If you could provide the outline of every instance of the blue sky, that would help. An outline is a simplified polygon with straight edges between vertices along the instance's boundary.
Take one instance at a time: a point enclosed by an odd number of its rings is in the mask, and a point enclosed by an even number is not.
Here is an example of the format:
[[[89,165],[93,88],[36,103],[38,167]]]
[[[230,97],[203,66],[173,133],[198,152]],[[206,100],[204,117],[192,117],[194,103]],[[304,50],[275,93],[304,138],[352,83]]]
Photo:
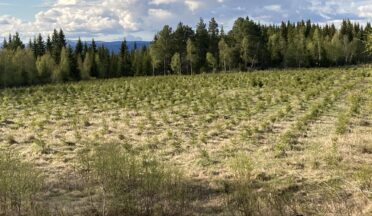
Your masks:
[[[43,9],[42,7],[43,1],[41,0],[0,0],[0,14],[3,15],[9,15],[17,17],[26,20],[32,20],[37,12],[39,12]]]
[[[63,28],[69,38],[74,39],[80,36],[87,39],[93,37],[97,39],[106,41],[119,40],[126,36],[130,40],[151,40],[155,32],[159,30],[165,23],[174,26],[180,21],[194,27],[199,18],[203,17],[206,21],[213,17],[228,30],[232,25],[234,20],[240,16],[248,16],[262,23],[279,23],[283,20],[298,21],[302,19],[310,19],[316,22],[323,23],[333,22],[337,24],[345,18],[364,23],[372,21],[372,0],[0,0],[0,38],[18,30],[24,38],[29,38],[38,33],[47,34],[54,28]]]

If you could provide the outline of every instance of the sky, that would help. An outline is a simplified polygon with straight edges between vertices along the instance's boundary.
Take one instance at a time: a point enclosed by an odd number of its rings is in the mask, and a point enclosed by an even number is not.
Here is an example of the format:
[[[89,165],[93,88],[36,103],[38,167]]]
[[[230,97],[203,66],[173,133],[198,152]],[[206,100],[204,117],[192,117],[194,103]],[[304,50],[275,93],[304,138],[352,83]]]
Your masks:
[[[69,39],[75,39],[80,36],[84,39],[96,38],[96,40],[111,41],[122,40],[125,36],[126,40],[152,40],[154,35],[158,31],[166,24],[175,27],[180,21],[194,28],[201,16],[207,23],[210,18],[215,17],[219,24],[224,26],[225,30],[229,30],[236,18],[249,16],[253,20],[265,24],[277,24],[286,20],[297,21],[310,19],[321,24],[333,22],[337,25],[343,19],[348,19],[362,23],[372,22],[372,0],[0,0],[0,38],[18,31],[24,40],[31,37],[38,33],[48,34],[55,28],[62,28]]]

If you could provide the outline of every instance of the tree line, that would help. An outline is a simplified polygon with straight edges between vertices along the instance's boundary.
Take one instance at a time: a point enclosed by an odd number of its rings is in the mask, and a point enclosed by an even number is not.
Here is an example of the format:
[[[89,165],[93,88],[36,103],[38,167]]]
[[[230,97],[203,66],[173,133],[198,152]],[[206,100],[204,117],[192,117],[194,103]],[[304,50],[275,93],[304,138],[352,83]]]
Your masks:
[[[262,25],[248,18],[237,18],[230,32],[226,33],[213,17],[207,24],[201,18],[195,29],[180,22],[174,30],[166,24],[155,36],[150,46],[129,50],[125,39],[121,44],[120,53],[113,53],[103,46],[97,47],[94,38],[89,45],[79,38],[75,47],[68,45],[63,30],[55,30],[45,40],[40,33],[29,41],[28,45],[23,44],[18,33],[5,38],[0,53],[0,87],[6,87],[79,80],[87,80],[97,78],[108,78],[128,76],[162,75],[177,74],[194,74],[204,72],[228,71],[233,70],[247,71],[257,68],[282,67],[324,67],[348,65],[371,62],[372,58],[368,51],[371,47],[371,37],[372,28],[370,22],[364,27],[357,23],[353,23],[349,20],[344,20],[338,30],[334,24],[321,26],[310,21],[302,21],[297,23],[283,22],[279,25]]]

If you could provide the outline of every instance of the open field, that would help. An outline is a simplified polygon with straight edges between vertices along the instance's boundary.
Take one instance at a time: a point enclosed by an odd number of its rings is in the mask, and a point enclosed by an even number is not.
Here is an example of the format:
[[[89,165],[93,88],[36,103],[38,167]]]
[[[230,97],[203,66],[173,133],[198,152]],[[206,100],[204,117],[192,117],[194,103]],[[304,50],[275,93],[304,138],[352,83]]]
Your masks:
[[[36,87],[0,90],[0,215],[222,215],[372,215],[372,73],[371,69],[359,68],[318,69],[216,74],[188,76],[149,77],[91,81]]]

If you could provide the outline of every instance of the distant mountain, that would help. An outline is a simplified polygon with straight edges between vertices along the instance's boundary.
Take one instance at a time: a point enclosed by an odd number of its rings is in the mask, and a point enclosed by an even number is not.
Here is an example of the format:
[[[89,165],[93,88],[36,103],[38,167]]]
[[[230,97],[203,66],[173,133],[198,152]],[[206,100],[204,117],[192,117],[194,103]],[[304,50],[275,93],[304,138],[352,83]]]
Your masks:
[[[117,53],[120,51],[120,47],[122,42],[120,41],[107,42],[101,41],[96,41],[97,47],[102,46],[102,45],[108,49],[112,52]],[[148,47],[150,43],[149,41],[127,41],[127,45],[129,50],[133,50],[137,45],[137,48]],[[77,41],[68,41],[68,44],[75,48]],[[86,43],[89,45],[92,43],[90,41]]]
[[[102,45],[108,49],[112,52],[117,53],[120,51],[121,41],[106,42],[102,41],[96,41],[97,46],[102,46]],[[149,41],[127,41],[127,45],[129,50],[133,50],[135,46],[136,44],[138,48],[144,47],[148,47],[150,43]],[[68,44],[75,48],[77,41],[68,41]],[[0,42],[0,49],[2,46],[3,42]],[[92,44],[90,43],[92,42],[87,42],[88,45]]]

